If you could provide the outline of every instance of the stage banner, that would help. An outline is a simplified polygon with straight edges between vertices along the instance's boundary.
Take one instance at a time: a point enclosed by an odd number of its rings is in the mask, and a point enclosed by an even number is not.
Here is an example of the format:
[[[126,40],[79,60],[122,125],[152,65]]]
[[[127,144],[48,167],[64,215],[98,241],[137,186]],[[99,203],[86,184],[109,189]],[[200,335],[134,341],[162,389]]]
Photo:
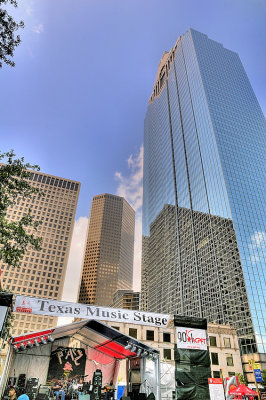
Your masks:
[[[48,372],[47,381],[52,381],[57,379],[62,380],[67,380],[70,378],[78,378],[85,375],[86,355],[84,349],[63,347],[58,347],[56,350],[52,351],[50,359],[49,367]]]
[[[174,315],[174,324],[176,331],[175,356],[175,396],[176,400],[183,400],[187,399],[194,400],[209,400],[210,398],[208,379],[211,375],[210,360],[209,352],[207,346],[206,334],[207,330],[207,320],[201,318],[189,317]]]
[[[132,310],[120,309],[76,303],[59,301],[50,299],[45,299],[18,295],[16,297],[13,312],[26,313],[51,316],[60,317],[71,317],[85,319],[91,319],[103,321],[120,322],[132,324],[138,324],[152,326],[167,327],[171,320],[171,316],[166,314],[158,314],[147,312],[143,312]]]
[[[177,344],[177,348],[184,349],[205,350],[207,350],[207,343],[206,330],[198,329],[193,329],[186,327],[177,327],[176,330]]]

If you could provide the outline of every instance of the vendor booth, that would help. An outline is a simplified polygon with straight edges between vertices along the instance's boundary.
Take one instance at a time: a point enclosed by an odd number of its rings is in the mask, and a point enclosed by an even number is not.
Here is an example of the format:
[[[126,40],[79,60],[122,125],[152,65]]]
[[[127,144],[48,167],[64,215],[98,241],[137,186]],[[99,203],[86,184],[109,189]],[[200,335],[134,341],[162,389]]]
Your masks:
[[[96,320],[85,320],[75,323],[39,332],[31,333],[15,337],[10,340],[7,359],[1,380],[1,396],[5,395],[7,386],[12,384],[26,392],[31,393],[33,399],[38,398],[38,392],[44,392],[47,387],[47,398],[49,398],[49,389],[59,382],[66,397],[87,400],[91,399],[100,400],[105,389],[105,399],[127,395],[134,390],[138,390],[141,398],[153,397],[160,399],[159,367],[160,363],[159,351]],[[145,382],[147,359],[154,362],[154,385],[151,389],[144,384],[136,389],[131,381],[130,361],[134,359],[139,360],[140,368],[141,382]],[[117,378],[120,366],[126,369],[124,386],[117,385]],[[109,389],[112,395],[107,395]]]

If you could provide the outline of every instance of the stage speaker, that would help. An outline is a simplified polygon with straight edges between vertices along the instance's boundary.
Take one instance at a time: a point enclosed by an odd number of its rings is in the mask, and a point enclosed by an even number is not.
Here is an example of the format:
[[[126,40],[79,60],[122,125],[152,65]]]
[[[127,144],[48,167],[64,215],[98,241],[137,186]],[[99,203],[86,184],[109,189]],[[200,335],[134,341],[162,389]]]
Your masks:
[[[139,393],[138,395],[138,399],[141,400],[146,400],[147,398],[146,394],[144,393]]]
[[[155,395],[152,393],[150,393],[147,398],[147,400],[155,400]]]
[[[27,380],[26,387],[26,391],[31,391],[33,389],[37,389],[38,387],[39,382],[39,378],[30,378]]]
[[[91,399],[94,400],[101,400],[101,396],[102,378],[102,372],[100,369],[96,369],[96,371],[94,372],[92,384],[93,384],[93,390],[91,395]]]
[[[36,400],[49,400],[49,398],[48,394],[44,393],[38,393],[36,397]]]
[[[20,388],[24,388],[26,383],[26,374],[20,374],[18,378],[17,385]]]

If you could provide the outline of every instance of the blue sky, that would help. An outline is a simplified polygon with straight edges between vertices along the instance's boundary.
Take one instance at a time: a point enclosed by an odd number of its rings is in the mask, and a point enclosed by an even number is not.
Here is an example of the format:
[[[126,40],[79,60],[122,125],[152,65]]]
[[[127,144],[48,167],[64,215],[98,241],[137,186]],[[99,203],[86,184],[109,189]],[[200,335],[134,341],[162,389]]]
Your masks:
[[[162,53],[173,46],[179,36],[191,26],[238,53],[264,112],[266,108],[265,95],[266,91],[265,72],[266,2],[262,0],[52,0],[19,0],[19,6],[16,10],[10,9],[13,15],[24,20],[25,28],[21,33],[22,43],[15,51],[15,68],[4,66],[0,73],[1,88],[0,107],[0,126],[1,150],[6,151],[13,147],[18,156],[24,156],[27,161],[39,164],[44,172],[80,181],[82,185],[76,217],[88,217],[92,196],[105,192],[129,195],[129,199],[137,209],[140,201],[134,201],[134,189],[139,196],[141,179],[139,154],[143,135],[143,123],[149,96],[151,92]]]

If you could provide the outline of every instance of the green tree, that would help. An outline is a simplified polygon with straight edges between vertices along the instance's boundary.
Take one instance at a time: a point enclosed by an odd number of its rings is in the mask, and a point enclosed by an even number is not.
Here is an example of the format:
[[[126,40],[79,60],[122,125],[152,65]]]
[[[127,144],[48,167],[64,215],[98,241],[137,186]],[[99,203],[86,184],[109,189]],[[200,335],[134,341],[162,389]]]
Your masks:
[[[247,381],[245,377],[246,376],[241,375],[243,374],[237,373],[236,374],[236,375],[238,378],[240,384],[244,384],[247,385]]]
[[[0,166],[0,261],[14,267],[19,267],[21,259],[29,246],[38,251],[41,249],[41,238],[35,236],[36,230],[41,221],[34,221],[30,207],[27,211],[18,221],[9,221],[7,216],[8,208],[13,205],[17,204],[25,198],[29,198],[33,195],[41,196],[42,194],[38,188],[33,187],[30,183],[31,172],[28,170],[39,170],[39,165],[32,165],[28,163],[24,163],[24,158],[16,159],[13,149],[6,153],[0,152],[0,159],[6,162]]]
[[[6,9],[2,8],[3,5],[10,4],[17,8],[17,0],[0,0],[0,68],[2,68],[2,64],[3,62],[13,67],[16,65],[10,58],[14,56],[14,52],[15,48],[20,44],[21,40],[20,36],[16,35],[16,31],[20,28],[24,27],[23,21],[17,22],[14,20],[12,16],[8,13]]]
[[[265,388],[266,388],[266,369],[263,369],[262,372],[262,379],[263,379],[262,383]]]

